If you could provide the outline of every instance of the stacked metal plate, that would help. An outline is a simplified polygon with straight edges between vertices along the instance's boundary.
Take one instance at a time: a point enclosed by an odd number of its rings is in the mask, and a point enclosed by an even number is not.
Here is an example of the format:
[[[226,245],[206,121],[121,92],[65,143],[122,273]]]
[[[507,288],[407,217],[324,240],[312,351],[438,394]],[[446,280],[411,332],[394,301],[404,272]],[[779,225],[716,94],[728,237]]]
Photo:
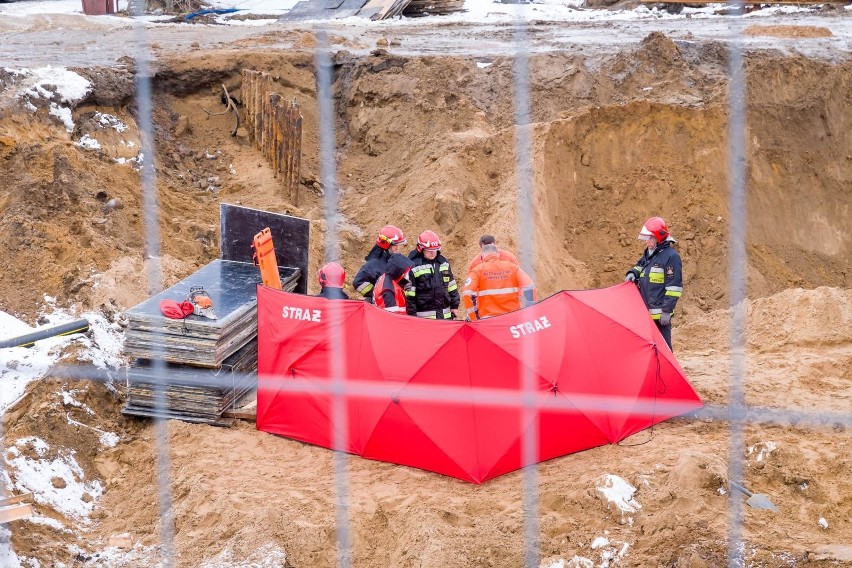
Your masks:
[[[256,285],[260,283],[258,268],[248,263],[217,259],[182,281],[129,310],[125,314],[128,320],[124,349],[126,355],[133,358],[164,361],[213,368],[217,368],[257,334],[257,310]],[[198,315],[191,315],[183,319],[171,319],[161,313],[160,302],[165,299],[183,302],[192,286],[202,286],[212,301],[217,320]],[[300,275],[300,270],[296,268],[280,267],[283,290],[292,291]]]
[[[241,400],[256,388],[257,342],[256,337],[227,359],[219,369],[213,369],[139,359],[127,369],[127,402],[122,412],[129,415],[152,416],[219,425],[230,425],[231,420],[221,418],[224,411],[240,406]]]
[[[220,418],[223,412],[256,386],[257,351],[257,307],[256,286],[262,281],[257,267],[249,263],[217,259],[180,282],[127,311],[128,327],[125,337],[124,352],[135,361],[127,370],[127,403],[122,412],[131,415],[176,418],[189,421],[222,424]],[[212,301],[216,320],[200,315],[191,315],[183,319],[171,319],[161,313],[160,302],[166,298],[181,303],[193,286],[202,286]],[[300,278],[302,270],[291,267],[279,267],[283,290],[294,291]]]

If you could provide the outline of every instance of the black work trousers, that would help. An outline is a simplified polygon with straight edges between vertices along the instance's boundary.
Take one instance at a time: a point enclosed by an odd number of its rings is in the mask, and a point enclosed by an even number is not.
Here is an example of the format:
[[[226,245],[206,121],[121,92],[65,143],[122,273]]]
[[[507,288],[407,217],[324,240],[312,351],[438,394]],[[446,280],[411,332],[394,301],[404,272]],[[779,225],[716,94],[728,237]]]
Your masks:
[[[660,325],[659,320],[654,320],[655,324],[665,340],[670,350],[673,352],[671,334],[671,325],[665,326]]]

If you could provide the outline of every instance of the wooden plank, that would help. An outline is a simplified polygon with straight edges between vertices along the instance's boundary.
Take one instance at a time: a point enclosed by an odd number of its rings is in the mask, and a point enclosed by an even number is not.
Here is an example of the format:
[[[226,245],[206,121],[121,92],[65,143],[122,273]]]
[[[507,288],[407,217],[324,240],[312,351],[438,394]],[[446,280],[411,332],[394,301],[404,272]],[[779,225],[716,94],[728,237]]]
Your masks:
[[[248,410],[238,409],[236,410],[226,410],[222,415],[223,418],[230,418],[254,422],[257,420],[256,409]]]
[[[8,507],[0,508],[0,523],[8,523],[17,520],[29,517],[33,514],[33,508],[30,503],[14,505]]]
[[[21,503],[32,503],[34,500],[33,493],[27,493],[3,499],[0,499],[0,507],[4,507]]]

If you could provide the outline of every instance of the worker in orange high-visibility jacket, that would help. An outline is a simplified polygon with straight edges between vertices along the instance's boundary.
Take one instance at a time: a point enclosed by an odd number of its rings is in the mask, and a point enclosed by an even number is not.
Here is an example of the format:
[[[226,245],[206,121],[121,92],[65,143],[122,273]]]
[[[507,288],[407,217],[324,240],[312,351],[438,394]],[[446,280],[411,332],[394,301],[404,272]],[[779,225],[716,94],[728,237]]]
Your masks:
[[[483,246],[482,253],[483,261],[469,274],[462,294],[462,298],[469,319],[473,320],[486,318],[510,312],[532,304],[536,301],[536,291],[533,281],[517,264],[500,258],[499,249],[493,243]]]
[[[479,241],[480,252],[473,257],[470,262],[468,268],[468,275],[483,261],[483,247],[490,244],[497,246],[498,242],[494,236],[486,234],[487,235],[482,235]],[[501,260],[506,260],[518,265],[520,265],[515,255],[509,251],[498,247],[498,253]]]
[[[379,277],[373,290],[373,298],[376,306],[390,312],[405,315],[407,311],[406,306],[406,295],[411,294],[412,286],[408,276],[414,263],[405,256],[398,253],[394,253],[389,256],[385,272]]]

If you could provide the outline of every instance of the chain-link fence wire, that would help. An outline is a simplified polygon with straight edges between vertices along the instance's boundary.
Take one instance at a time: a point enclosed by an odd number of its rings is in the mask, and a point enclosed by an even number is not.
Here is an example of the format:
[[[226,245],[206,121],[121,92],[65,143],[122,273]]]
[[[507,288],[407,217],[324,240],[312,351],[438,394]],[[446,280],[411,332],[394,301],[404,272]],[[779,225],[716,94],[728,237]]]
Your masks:
[[[804,428],[852,427],[852,415],[845,412],[746,407],[744,400],[746,326],[746,200],[745,82],[741,19],[735,15],[730,22],[737,31],[729,47],[729,184],[730,230],[729,276],[731,316],[731,341],[728,404],[707,405],[686,418],[723,420],[729,423],[728,476],[731,481],[743,479],[744,425],[777,425]],[[557,397],[535,401],[531,371],[521,377],[521,397],[498,389],[409,386],[405,393],[410,399],[461,404],[483,404],[521,409],[525,566],[539,567],[539,535],[537,450],[539,431],[528,427],[537,408],[574,412],[599,412],[676,413],[686,407],[677,401],[638,400],[607,396],[572,396],[571,401]],[[337,336],[331,345],[329,363],[332,380],[326,383],[281,382],[277,376],[258,376],[258,389],[332,395],[336,540],[338,566],[349,567],[351,563],[346,442],[346,400],[351,397],[388,399],[393,390],[380,384],[352,383],[344,380],[343,337]],[[518,5],[514,22],[514,84],[516,173],[520,262],[534,279],[534,210],[531,132],[531,105],[526,7]],[[134,25],[138,121],[142,145],[141,187],[145,226],[145,250],[150,294],[158,293],[162,286],[159,258],[159,234],[149,46],[143,23]],[[339,232],[340,215],[336,176],[336,149],[334,127],[334,79],[328,33],[317,27],[317,45],[315,53],[320,161],[326,223],[325,261],[340,259]],[[166,567],[175,565],[168,434],[164,419],[155,419],[156,465],[160,515],[162,562]],[[743,502],[732,495],[728,501],[728,565],[743,566]],[[53,376],[111,382],[111,373],[89,366],[58,367]],[[155,402],[158,413],[165,409],[165,364],[160,364],[163,380],[156,388]],[[522,361],[534,361],[539,356],[533,349],[522,352]],[[217,386],[218,380],[211,375],[210,386]],[[171,378],[180,371],[168,370]]]
[[[728,126],[729,164],[729,292],[731,312],[730,333],[729,404],[731,411],[729,416],[728,477],[730,481],[739,482],[743,480],[744,412],[747,281],[746,228],[747,221],[746,154],[745,128],[746,124],[746,92],[742,38],[744,29],[742,17],[745,12],[743,0],[738,0],[731,25],[734,31],[729,50],[728,70],[729,74],[729,119]],[[729,566],[743,566],[745,549],[742,545],[743,519],[743,501],[733,496],[734,491],[729,491],[728,508],[728,541],[727,558]]]
[[[338,188],[336,181],[337,163],[334,124],[333,72],[328,35],[324,30],[316,29],[317,45],[315,54],[320,152],[321,180],[324,191],[324,214],[326,222],[325,262],[340,261],[339,227],[340,219]],[[345,327],[341,327],[341,334],[331,333],[328,357],[332,391],[332,447],[334,451],[335,520],[338,566],[351,567],[348,494],[347,455],[345,451],[347,444],[347,431],[343,425],[348,424],[346,397],[344,390],[346,371],[343,353]],[[332,321],[343,321],[338,312],[343,308],[339,302],[331,302],[327,309],[331,313]]]
[[[155,166],[156,146],[154,135],[151,71],[151,49],[147,41],[145,24],[137,18],[143,14],[138,7],[133,9],[132,15],[137,19],[133,22],[136,62],[135,82],[137,109],[137,120],[140,136],[141,156],[140,173],[145,241],[144,255],[148,266],[148,293],[155,296],[162,288],[162,275],[160,255],[159,215]],[[157,480],[160,521],[162,558],[165,565],[171,567],[174,563],[172,503],[170,481],[170,461],[168,441],[168,431],[165,417],[166,403],[166,387],[164,383],[156,382],[154,390],[154,405],[157,416],[154,420],[154,436],[156,441],[155,468]],[[155,350],[151,368],[156,375],[165,378],[166,366],[163,358],[157,356],[158,346]]]

